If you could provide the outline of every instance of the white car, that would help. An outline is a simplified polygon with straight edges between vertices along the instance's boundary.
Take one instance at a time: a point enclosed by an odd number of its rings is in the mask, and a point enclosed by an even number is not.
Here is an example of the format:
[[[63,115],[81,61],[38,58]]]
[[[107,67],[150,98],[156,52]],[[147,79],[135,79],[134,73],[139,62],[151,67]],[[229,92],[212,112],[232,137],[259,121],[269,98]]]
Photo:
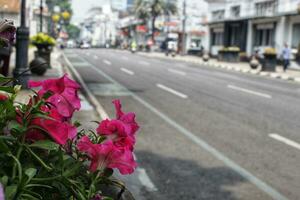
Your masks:
[[[83,49],[89,49],[91,46],[89,43],[85,42],[82,44],[81,44],[80,48]]]

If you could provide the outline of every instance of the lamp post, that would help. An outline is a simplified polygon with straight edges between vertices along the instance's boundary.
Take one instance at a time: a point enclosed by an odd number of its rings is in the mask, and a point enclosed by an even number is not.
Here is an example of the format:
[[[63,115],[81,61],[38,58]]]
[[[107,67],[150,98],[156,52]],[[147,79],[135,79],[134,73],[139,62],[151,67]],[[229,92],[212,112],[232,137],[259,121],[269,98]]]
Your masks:
[[[184,0],[183,3],[183,13],[182,28],[182,50],[181,55],[185,55],[186,51],[186,16],[187,18],[186,14],[187,16],[186,11],[186,0]]]
[[[39,14],[40,20],[40,32],[43,32],[43,0],[40,0],[40,16]]]
[[[21,12],[21,23],[20,27],[17,28],[16,37],[16,64],[15,68],[13,72],[14,77],[18,79],[17,80],[14,84],[19,84],[26,88],[28,87],[27,84],[29,77],[30,74],[28,70],[28,56],[29,36],[29,30],[27,26],[26,28],[26,0],[22,0],[20,14]]]

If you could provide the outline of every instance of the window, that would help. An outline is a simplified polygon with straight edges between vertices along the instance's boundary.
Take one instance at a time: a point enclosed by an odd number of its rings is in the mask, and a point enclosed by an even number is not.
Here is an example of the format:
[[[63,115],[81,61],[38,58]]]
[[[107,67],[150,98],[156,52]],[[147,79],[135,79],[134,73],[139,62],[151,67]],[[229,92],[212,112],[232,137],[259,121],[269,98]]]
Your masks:
[[[240,6],[233,6],[235,7],[231,7],[231,16],[232,18],[236,18],[240,17]]]
[[[293,27],[292,43],[292,48],[298,48],[298,47],[300,44],[300,23],[296,24],[294,24]]]
[[[212,19],[215,20],[220,20],[224,19],[225,15],[225,10],[216,10],[218,11],[213,11],[212,14]]]
[[[268,1],[260,2],[255,4],[256,15],[259,16],[265,16],[274,15],[277,11],[277,7],[278,5],[277,0],[271,0],[273,1]]]
[[[212,45],[215,46],[222,46],[223,44],[223,32],[213,32],[212,35]]]
[[[254,40],[254,45],[257,46],[274,46],[274,41],[275,29],[273,28],[271,28],[275,26],[274,25],[270,26],[272,25],[260,25],[262,26],[257,26],[255,31]]]

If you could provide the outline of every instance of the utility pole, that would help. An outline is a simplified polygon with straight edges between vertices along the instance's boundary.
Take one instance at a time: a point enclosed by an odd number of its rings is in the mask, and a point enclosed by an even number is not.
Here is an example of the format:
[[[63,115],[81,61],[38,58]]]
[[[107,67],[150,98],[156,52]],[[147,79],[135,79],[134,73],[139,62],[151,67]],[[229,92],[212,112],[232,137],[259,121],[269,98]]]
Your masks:
[[[181,55],[185,55],[186,51],[186,17],[187,19],[186,14],[186,0],[184,0],[183,3],[183,13],[182,28],[182,48]]]
[[[28,70],[28,56],[29,36],[29,29],[26,25],[26,0],[22,0],[20,14],[21,12],[21,23],[20,27],[17,28],[16,37],[16,64],[15,68],[13,72],[14,77],[18,80],[14,83],[21,85],[25,88],[28,88],[27,84],[29,77],[30,74]]]
[[[40,17],[39,15],[40,19],[40,32],[43,32],[43,0],[40,0]]]

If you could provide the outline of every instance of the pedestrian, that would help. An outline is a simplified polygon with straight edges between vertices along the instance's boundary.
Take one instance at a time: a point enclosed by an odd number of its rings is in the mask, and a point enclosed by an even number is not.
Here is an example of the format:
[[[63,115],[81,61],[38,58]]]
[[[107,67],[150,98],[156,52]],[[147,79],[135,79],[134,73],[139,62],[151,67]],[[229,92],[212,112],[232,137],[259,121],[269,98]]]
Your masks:
[[[282,52],[283,64],[283,70],[285,73],[290,63],[291,51],[290,47],[289,49],[287,42],[284,46],[284,48]]]

